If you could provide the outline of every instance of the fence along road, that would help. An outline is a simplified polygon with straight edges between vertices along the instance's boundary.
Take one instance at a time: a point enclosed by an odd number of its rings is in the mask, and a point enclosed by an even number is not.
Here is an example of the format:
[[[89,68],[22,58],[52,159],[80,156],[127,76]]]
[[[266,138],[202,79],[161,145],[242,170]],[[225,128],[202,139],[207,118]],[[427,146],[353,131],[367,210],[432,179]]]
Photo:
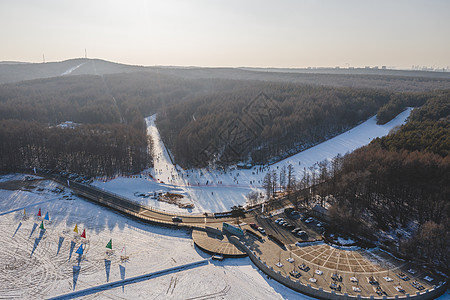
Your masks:
[[[202,228],[206,226],[220,228],[223,222],[228,222],[233,219],[229,217],[221,218],[215,218],[211,213],[207,216],[200,214],[194,214],[190,215],[186,214],[177,214],[159,210],[143,205],[116,194],[102,190],[92,186],[70,181],[68,186],[68,180],[58,175],[38,174],[53,180],[69,188],[79,195],[87,199],[122,212],[152,223],[157,223],[165,225],[181,227],[200,227]],[[176,216],[182,216],[182,222],[173,222],[172,218]]]

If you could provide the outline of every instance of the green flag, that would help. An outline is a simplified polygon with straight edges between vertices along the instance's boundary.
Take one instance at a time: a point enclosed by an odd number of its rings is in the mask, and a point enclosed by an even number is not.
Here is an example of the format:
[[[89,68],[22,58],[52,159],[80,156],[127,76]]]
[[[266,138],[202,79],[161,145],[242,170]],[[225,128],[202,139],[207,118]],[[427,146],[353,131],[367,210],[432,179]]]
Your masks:
[[[41,222],[40,229],[44,229],[44,225],[42,220]]]
[[[111,240],[107,243],[106,248],[112,249],[112,239],[109,239]]]

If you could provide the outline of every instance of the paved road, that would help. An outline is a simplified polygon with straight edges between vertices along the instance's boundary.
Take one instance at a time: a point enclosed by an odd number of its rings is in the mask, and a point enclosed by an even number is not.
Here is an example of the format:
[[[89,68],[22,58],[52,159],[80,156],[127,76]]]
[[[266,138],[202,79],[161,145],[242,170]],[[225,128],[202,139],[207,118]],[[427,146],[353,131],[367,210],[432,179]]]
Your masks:
[[[182,215],[158,210],[138,203],[119,195],[99,189],[93,186],[70,181],[65,178],[58,175],[52,175],[40,173],[39,175],[46,177],[68,187],[77,194],[87,199],[97,203],[114,209],[126,214],[131,215],[147,222],[156,223],[172,226],[185,227],[203,227],[207,226],[222,229],[222,222],[234,222],[236,219],[229,217],[217,218],[211,213],[206,216],[202,214]],[[279,209],[291,203],[285,197],[271,202],[270,209]],[[257,207],[252,211],[246,214],[246,218],[242,219],[243,222],[254,222],[255,216],[260,215],[261,207]],[[179,216],[183,219],[181,223],[171,221],[174,216]]]
[[[100,204],[104,205],[122,212],[129,214],[147,221],[169,225],[177,226],[200,227],[209,226],[219,228],[221,228],[223,222],[230,222],[235,219],[229,218],[215,218],[211,213],[207,216],[197,214],[187,215],[181,215],[182,223],[172,222],[172,218],[179,215],[172,213],[157,210],[137,203],[119,195],[104,191],[89,185],[82,184],[70,181],[68,186],[67,180],[57,175],[50,176],[45,174],[40,174],[72,189],[76,194]]]

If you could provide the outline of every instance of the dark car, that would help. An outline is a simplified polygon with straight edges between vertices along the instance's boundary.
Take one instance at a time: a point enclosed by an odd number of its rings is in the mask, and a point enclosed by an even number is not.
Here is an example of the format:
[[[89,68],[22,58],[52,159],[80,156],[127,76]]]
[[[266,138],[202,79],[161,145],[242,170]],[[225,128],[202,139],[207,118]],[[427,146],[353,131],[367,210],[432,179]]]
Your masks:
[[[252,229],[257,230],[258,230],[258,226],[254,223],[250,223],[249,225]]]
[[[172,217],[172,221],[175,222],[182,222],[182,218],[177,216],[176,217]]]
[[[290,274],[290,275],[295,278],[300,278],[301,276],[301,275],[298,271],[294,270],[288,273]]]

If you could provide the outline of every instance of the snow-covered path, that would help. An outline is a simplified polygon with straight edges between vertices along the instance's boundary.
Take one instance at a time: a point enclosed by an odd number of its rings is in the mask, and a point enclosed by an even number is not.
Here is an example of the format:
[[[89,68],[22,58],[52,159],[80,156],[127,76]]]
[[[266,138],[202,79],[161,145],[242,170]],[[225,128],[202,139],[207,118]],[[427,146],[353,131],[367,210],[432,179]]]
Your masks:
[[[178,171],[173,164],[165,146],[161,138],[158,130],[155,124],[156,114],[146,118],[147,128],[147,133],[151,138],[153,142],[152,147],[153,145],[153,164],[152,175],[157,179],[163,182],[169,183],[174,185],[183,186],[187,185],[183,178],[179,176]]]
[[[62,73],[61,76],[69,75],[70,74],[74,71],[86,63],[82,63],[69,69]]]
[[[95,185],[151,206],[174,212],[191,212],[195,213],[210,212],[220,212],[229,210],[234,205],[244,205],[246,201],[246,195],[252,191],[263,192],[261,188],[264,176],[269,170],[280,170],[284,165],[293,164],[296,178],[301,178],[304,168],[307,170],[316,168],[318,162],[332,159],[339,154],[343,155],[367,144],[374,138],[385,136],[395,127],[404,124],[413,109],[409,108],[385,125],[376,125],[376,115],[348,131],[322,143],[292,156],[268,167],[256,166],[250,169],[242,170],[231,168],[226,172],[217,170],[201,169],[184,170],[180,167],[173,165],[157,129],[155,122],[156,115],[146,118],[148,135],[153,139],[154,168],[144,171],[141,178],[128,178],[120,177],[105,183],[98,181],[94,182]],[[166,203],[162,203],[149,198],[143,199],[135,196],[134,192],[153,192],[155,191],[169,191],[183,194],[186,201],[194,203],[194,209],[188,211]],[[154,181],[144,174],[149,173],[159,181]]]

